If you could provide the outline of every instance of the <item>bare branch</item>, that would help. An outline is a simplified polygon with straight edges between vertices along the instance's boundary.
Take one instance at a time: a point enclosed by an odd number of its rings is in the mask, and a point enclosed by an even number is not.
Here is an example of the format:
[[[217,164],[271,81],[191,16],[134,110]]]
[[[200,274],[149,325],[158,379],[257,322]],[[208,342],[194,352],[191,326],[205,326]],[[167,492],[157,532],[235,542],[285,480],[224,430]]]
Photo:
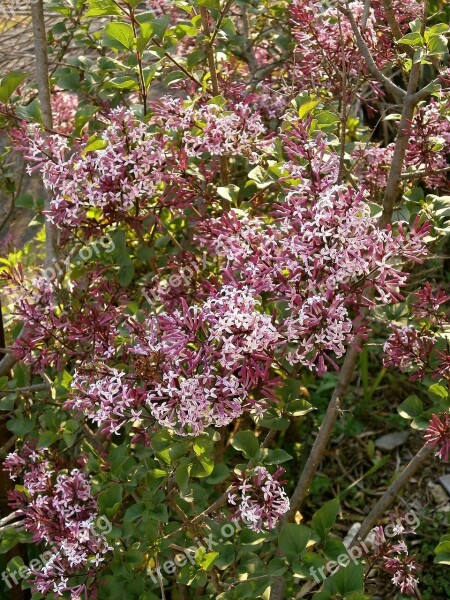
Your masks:
[[[52,111],[50,97],[49,75],[46,33],[45,26],[43,0],[34,0],[31,4],[32,23],[35,48],[35,56],[36,78],[43,123],[45,128],[52,129],[53,125]],[[56,232],[54,226],[46,216],[45,224],[46,242],[46,265],[51,266],[56,259]],[[46,195],[44,206],[46,211],[50,210],[50,197]]]
[[[344,14],[349,21],[353,31],[358,48],[365,60],[370,73],[381,83],[385,86],[385,88],[395,96],[405,97],[406,93],[403,89],[399,87],[383,74],[379,69],[375,62],[367,45],[362,37],[360,31],[351,11],[344,7],[338,2],[337,6],[338,10]]]
[[[417,454],[408,464],[400,475],[381,497],[363,522],[359,530],[357,535],[353,540],[351,546],[358,545],[358,538],[364,540],[376,524],[381,516],[390,505],[400,491],[408,482],[414,474],[422,465],[425,461],[432,453],[435,449],[430,445],[425,444]]]

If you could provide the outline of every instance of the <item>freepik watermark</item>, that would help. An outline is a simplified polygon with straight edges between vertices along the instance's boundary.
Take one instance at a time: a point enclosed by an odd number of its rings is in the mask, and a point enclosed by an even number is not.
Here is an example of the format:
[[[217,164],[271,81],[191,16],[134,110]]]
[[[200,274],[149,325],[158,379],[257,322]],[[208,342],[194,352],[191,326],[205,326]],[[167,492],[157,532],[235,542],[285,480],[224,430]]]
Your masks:
[[[102,235],[102,237],[90,244],[82,247],[78,252],[75,259],[79,262],[87,262],[95,255],[99,257],[102,252],[109,253],[113,252],[115,249],[115,242],[109,234]],[[69,269],[72,258],[70,254],[63,260],[53,259],[53,266],[49,266],[43,269],[43,275],[47,280],[52,281],[58,277],[63,277],[65,273]]]
[[[50,565],[58,559],[61,555],[61,551],[54,551],[48,550],[40,554],[38,558],[35,558],[30,561],[29,566],[23,565],[15,571],[10,569],[6,570],[1,573],[1,578],[6,585],[9,590],[15,585],[19,585],[19,581],[23,579],[29,579],[32,575]],[[112,528],[111,522],[104,516],[100,516],[88,527],[79,534],[79,542],[87,541],[93,537],[107,534],[111,532]]]
[[[187,265],[183,266],[178,273],[174,273],[169,276],[159,280],[153,288],[141,288],[141,293],[150,305],[153,305],[154,301],[159,301],[162,295],[167,292],[169,288],[178,289],[182,284],[189,285],[193,279],[199,272],[200,268],[204,269],[208,268],[207,253],[203,252],[201,267],[198,265],[191,266]]]
[[[232,538],[235,533],[240,531],[247,523],[242,517],[240,520],[234,519],[229,522],[223,524],[220,530],[220,538],[216,540],[211,532],[208,537],[201,540],[198,537],[194,538],[194,544],[185,548],[177,547],[178,551],[173,560],[165,561],[162,565],[155,568],[148,568],[147,573],[156,585],[163,579],[163,573],[170,576],[187,564],[188,562],[192,565],[197,564],[198,559],[210,552],[214,552],[216,547],[227,540]]]
[[[346,567],[352,562],[356,565],[364,555],[368,555],[379,546],[383,543],[383,536],[375,535],[373,530],[371,534],[365,540],[361,540],[357,534],[355,538],[358,543],[348,548],[346,552],[339,555],[335,561],[328,561],[322,568],[311,567],[309,572],[312,577],[317,583],[321,583],[329,576],[333,575],[342,567]],[[420,521],[416,513],[412,510],[401,517],[385,526],[383,532],[385,538],[393,538],[403,531],[404,525],[408,525],[413,530],[420,526]]]

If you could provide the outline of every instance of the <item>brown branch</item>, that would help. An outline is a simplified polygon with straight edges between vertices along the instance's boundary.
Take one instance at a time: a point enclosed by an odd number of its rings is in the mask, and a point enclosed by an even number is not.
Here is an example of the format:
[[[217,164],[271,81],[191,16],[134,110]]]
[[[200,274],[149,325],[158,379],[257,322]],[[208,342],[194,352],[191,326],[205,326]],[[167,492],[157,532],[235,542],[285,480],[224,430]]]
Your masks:
[[[358,540],[364,540],[376,524],[383,513],[390,505],[402,488],[408,483],[411,478],[429,457],[435,449],[431,445],[425,444],[417,454],[413,458],[394,482],[381,497],[364,520],[357,534],[351,544],[353,546],[359,544]]]
[[[415,108],[420,98],[416,92],[420,77],[422,67],[420,63],[414,63],[411,69],[407,89],[407,94],[403,98],[403,108],[396,140],[387,183],[383,200],[383,211],[380,220],[380,226],[384,227],[391,222],[392,214],[394,209],[401,194],[401,190],[402,172],[408,143],[410,136],[409,131],[409,127],[414,115]],[[424,6],[424,13],[421,30],[422,36],[425,28],[428,3],[426,0]]]
[[[214,96],[220,95],[216,65],[213,46],[211,42],[211,34],[209,24],[209,9],[201,7],[200,10],[203,33],[209,40],[206,46],[206,54],[211,80],[212,89]],[[228,164],[228,160],[226,156],[220,156],[220,166],[222,185],[226,187],[229,183]],[[229,208],[227,201],[223,204],[225,209]]]
[[[358,48],[365,60],[369,72],[381,83],[385,86],[385,88],[395,96],[405,97],[406,93],[403,89],[399,87],[383,74],[378,67],[375,62],[370,51],[361,34],[357,24],[351,12],[348,8],[344,8],[339,1],[337,5],[338,10],[344,14],[349,21],[353,31]]]
[[[31,4],[31,10],[33,34],[35,49],[35,60],[36,76],[38,91],[43,123],[45,128],[49,129],[53,129],[53,122],[50,95],[48,58],[44,15],[43,0],[34,0]],[[46,216],[45,223],[46,245],[46,265],[51,266],[56,259],[56,232],[54,227]],[[50,210],[50,198],[46,194],[44,205],[46,211]]]

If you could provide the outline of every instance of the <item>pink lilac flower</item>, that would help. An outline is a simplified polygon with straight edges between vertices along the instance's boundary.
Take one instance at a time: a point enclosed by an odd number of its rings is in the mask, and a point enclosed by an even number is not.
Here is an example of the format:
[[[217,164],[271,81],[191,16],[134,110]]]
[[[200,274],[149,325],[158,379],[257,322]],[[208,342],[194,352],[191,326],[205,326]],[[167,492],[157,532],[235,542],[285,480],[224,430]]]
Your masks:
[[[385,570],[393,574],[393,576],[391,580],[394,585],[399,588],[401,593],[413,596],[417,588],[419,581],[416,576],[420,566],[414,559],[414,557],[409,557],[401,556],[401,558],[396,557],[385,559],[384,566]]]
[[[409,555],[408,548],[403,538],[404,535],[414,534],[415,530],[409,526],[405,518],[400,518],[394,522],[394,518],[390,526],[391,534],[387,540],[384,528],[380,526],[374,529],[371,543],[372,547],[369,554],[369,558],[373,560],[374,557],[380,559],[383,570],[392,575],[392,583],[399,588],[402,594],[414,595],[419,582],[417,576],[422,567],[416,560],[415,555]]]
[[[384,357],[383,361],[385,366],[394,366],[399,368],[403,371],[407,370],[412,371],[411,380],[423,380],[430,366],[431,357],[435,344],[435,339],[428,333],[417,329],[409,325],[402,327],[391,325],[392,331],[384,345]]]
[[[95,423],[101,431],[106,433],[110,436],[117,433],[128,422],[133,423],[140,418],[142,411],[140,406],[144,401],[144,391],[134,387],[128,380],[124,372],[104,367],[102,375],[102,369],[93,369],[94,373],[86,374],[86,370],[81,373],[75,371],[71,384],[71,397],[65,407],[82,413]]]
[[[438,188],[442,191],[448,190],[448,180],[446,170],[449,166],[448,159],[448,149],[450,142],[450,121],[447,116],[449,100],[445,100],[441,106],[434,101],[427,105],[419,107],[408,128],[408,144],[406,152],[404,170],[413,174],[420,172],[421,176],[428,187],[433,188]],[[395,145],[392,143],[385,147],[381,147],[374,145],[356,145],[353,155],[355,163],[353,172],[375,198],[386,185]]]
[[[440,323],[445,317],[445,313],[442,313],[441,306],[449,301],[450,297],[442,290],[440,286],[432,287],[428,281],[424,287],[416,291],[413,295],[414,301],[411,307],[413,314],[418,318]]]
[[[429,425],[424,436],[427,444],[437,448],[435,456],[443,460],[448,461],[450,456],[450,416],[447,412],[438,417],[437,415],[433,415]]]
[[[8,289],[14,301],[14,314],[20,318],[24,324],[22,335],[13,342],[12,349],[16,357],[30,365],[35,372],[41,371],[51,364],[60,368],[69,355],[82,360],[91,360],[109,358],[114,351],[118,324],[123,318],[123,308],[127,300],[127,294],[116,281],[106,279],[101,269],[87,273],[85,278],[74,281],[69,284],[71,303],[67,302],[67,291],[57,279],[52,280],[39,276],[29,281],[25,280],[23,272],[20,266],[12,272],[2,276],[8,280]]]
[[[131,350],[140,357],[139,371],[142,371],[142,361],[148,360],[147,377],[145,371],[141,376],[148,388],[147,402],[151,413],[162,426],[172,428],[182,435],[197,435],[210,425],[221,427],[230,423],[244,412],[252,409],[261,410],[261,406],[251,397],[250,392],[257,389],[269,395],[275,381],[269,371],[275,349],[279,343],[279,335],[270,317],[261,311],[261,302],[250,288],[237,289],[233,286],[225,286],[214,294],[211,289],[209,298],[201,304],[188,307],[185,301],[181,301],[182,309],[164,312],[156,318],[148,319],[143,327],[134,322],[129,325],[135,330],[137,344]]]
[[[258,466],[253,469],[252,474],[240,476],[237,491],[230,491],[228,495],[228,504],[238,507],[233,516],[241,518],[250,529],[258,532],[266,529],[270,530],[275,527],[280,517],[284,515],[290,508],[289,500],[278,478],[284,473],[284,468],[278,468],[272,476],[265,467]]]
[[[68,135],[73,133],[75,122],[75,117],[78,106],[78,99],[76,95],[62,90],[56,89],[51,96],[51,104],[53,120],[53,127],[58,133]]]
[[[290,8],[293,27],[293,33],[297,43],[296,64],[299,88],[308,90],[320,87],[336,92],[340,92],[342,61],[345,61],[347,76],[351,82],[365,77],[369,79],[366,69],[359,59],[359,52],[350,22],[333,6],[325,9],[320,1],[294,0]],[[381,70],[393,57],[393,42],[381,32],[372,6],[368,12],[363,34],[364,39]],[[347,6],[360,26],[364,9],[364,2],[354,1]],[[376,94],[380,94],[379,84],[371,80],[370,85]]]
[[[9,494],[9,501],[12,508],[21,512],[25,529],[33,534],[33,541],[37,543],[43,542],[51,553],[51,557],[40,570],[31,570],[31,580],[34,591],[45,595],[51,593],[61,596],[68,591],[73,600],[81,596],[86,590],[85,583],[73,585],[68,582],[74,576],[85,581],[94,578],[93,587],[89,589],[95,594],[95,576],[107,558],[107,554],[112,550],[103,534],[95,529],[95,522],[98,516],[97,503],[92,496],[90,481],[79,469],[58,473],[47,449],[35,449],[29,445],[25,445],[20,452],[11,453],[5,460],[4,469],[10,472],[11,477],[14,481],[20,476],[23,483]]]
[[[59,135],[46,136],[36,127],[28,132],[19,130],[15,135],[15,147],[23,151],[25,159],[30,163],[29,170],[40,169],[46,187],[52,195],[51,206],[48,216],[57,227],[77,227],[83,224],[99,228],[97,221],[87,218],[87,212],[95,208],[100,209],[105,219],[110,223],[122,220],[137,224],[156,208],[169,205],[178,208],[187,204],[192,194],[186,181],[181,190],[182,170],[186,161],[181,154],[175,157],[173,148],[167,148],[167,138],[159,132],[151,133],[147,125],[137,119],[131,111],[121,107],[110,112],[106,126],[98,142],[99,148],[89,150],[85,141],[77,151],[69,151],[68,141]],[[174,194],[174,187],[178,189],[178,193]]]
[[[327,151],[326,141],[322,135],[309,141],[304,124],[290,124],[290,128],[282,138],[289,161],[283,165],[283,178],[278,181],[285,192],[269,219],[254,217],[242,210],[231,210],[220,218],[205,223],[198,235],[199,241],[222,259],[225,281],[240,282],[279,304],[276,325],[284,344],[282,350],[292,364],[299,363],[322,373],[342,355],[358,333],[364,334],[366,323],[355,324],[355,318],[363,308],[372,305],[364,293],[369,287],[375,289],[375,301],[385,304],[402,299],[398,289],[406,284],[409,275],[400,269],[404,261],[419,262],[426,252],[423,238],[429,227],[415,227],[408,232],[404,224],[398,224],[396,235],[391,228],[381,230],[371,214],[364,192],[337,183],[338,173],[338,157]]]
[[[267,134],[266,129],[260,115],[251,109],[250,105],[243,102],[231,103],[227,110],[213,103],[197,107],[193,102],[184,102],[180,99],[165,97],[152,105],[153,111],[167,130],[182,131],[182,140],[183,146],[188,156],[200,158],[205,152],[215,156],[244,156],[256,163],[260,158],[260,153],[270,149],[270,144],[265,138]]]

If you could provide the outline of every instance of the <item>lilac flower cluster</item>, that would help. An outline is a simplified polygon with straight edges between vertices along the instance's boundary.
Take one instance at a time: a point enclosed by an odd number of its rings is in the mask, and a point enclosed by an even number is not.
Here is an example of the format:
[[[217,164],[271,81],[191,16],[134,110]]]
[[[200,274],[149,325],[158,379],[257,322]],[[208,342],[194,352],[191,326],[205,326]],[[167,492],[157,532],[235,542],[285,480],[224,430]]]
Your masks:
[[[447,412],[439,416],[433,415],[429,425],[425,433],[424,438],[427,444],[437,448],[435,456],[442,460],[448,461],[450,456],[450,416]]]
[[[168,184],[168,191],[175,186],[180,187],[183,162],[182,157],[174,157],[173,150],[167,148],[167,139],[160,133],[150,133],[147,125],[138,119],[127,109],[123,107],[111,111],[107,125],[101,136],[90,149],[87,141],[75,152],[70,152],[67,139],[57,135],[44,135],[36,125],[32,131],[16,131],[16,147],[24,152],[24,156],[31,164],[29,170],[40,169],[43,175],[44,183],[52,196],[51,209],[47,217],[59,227],[65,226],[76,227],[90,222],[89,213],[98,208],[110,224],[121,219],[126,221],[136,219],[140,216],[147,216],[153,208],[168,205],[175,207],[184,206],[189,196],[187,186],[183,193],[169,194],[163,184]]]
[[[366,67],[359,59],[359,52],[350,22],[333,6],[325,8],[319,0],[294,0],[291,5],[293,32],[297,43],[296,66],[299,73],[298,81],[301,89],[311,90],[320,87],[336,92],[340,92],[341,78],[337,75],[344,66],[351,82],[362,78],[369,79]],[[393,58],[393,43],[380,26],[382,22],[374,9],[380,2],[373,2],[367,14],[363,31],[364,40],[370,49],[379,67],[383,68]],[[355,1],[348,3],[348,9],[353,15],[357,24],[361,26],[362,17],[365,12],[364,2]],[[370,85],[377,95],[381,93],[378,82],[370,81]]]
[[[420,173],[428,188],[438,188],[443,192],[448,189],[448,182],[446,170],[449,166],[448,157],[448,149],[450,142],[450,122],[448,118],[448,107],[449,101],[447,100],[440,106],[435,102],[419,107],[413,119],[408,128],[408,145],[405,158],[405,171],[409,171],[413,174]],[[374,195],[385,188],[394,151],[394,142],[384,147],[372,145],[356,146],[353,155],[355,162],[354,173],[362,184]]]
[[[25,280],[21,266],[4,276],[8,281],[8,290],[15,301],[14,313],[22,320],[24,325],[22,333],[13,343],[12,350],[17,358],[30,365],[35,372],[41,371],[51,364],[60,369],[66,357],[71,356],[83,360],[108,359],[115,353],[115,339],[117,332],[117,324],[123,316],[121,307],[125,304],[127,294],[116,282],[106,279],[101,270],[88,273],[84,281],[80,279],[69,284],[71,303],[67,304],[67,290],[56,280],[52,281],[40,276],[29,281]]]
[[[73,132],[75,121],[75,117],[78,106],[78,97],[74,94],[69,93],[63,90],[57,89],[51,97],[51,104],[53,120],[53,125],[56,131],[61,134],[69,135]]]
[[[374,556],[382,560],[382,569],[392,575],[392,583],[399,588],[402,594],[410,595],[414,595],[418,584],[417,574],[421,569],[421,565],[417,563],[415,555],[410,555],[406,544],[403,538],[406,535],[413,534],[414,530],[407,527],[406,521],[403,523],[401,518],[391,525],[394,536],[400,538],[394,541],[387,540],[385,536],[383,527],[377,527],[374,531],[374,540],[373,545],[376,550]]]
[[[169,131],[182,131],[182,144],[188,156],[200,158],[205,152],[213,156],[245,156],[254,162],[258,162],[262,153],[270,148],[269,142],[265,139],[267,135],[266,129],[259,113],[252,111],[250,105],[244,102],[232,103],[228,110],[214,103],[210,103],[197,106],[192,102],[187,102],[171,97],[164,97],[152,106],[155,114]]]
[[[420,289],[414,294],[410,309],[411,313],[408,324],[400,326],[396,324],[391,324],[392,331],[384,345],[384,366],[394,366],[411,373],[409,378],[413,381],[424,379],[428,373],[434,378],[448,378],[450,373],[450,352],[447,345],[439,347],[439,342],[448,322],[448,313],[443,306],[448,302],[449,298],[438,285],[434,290],[428,282],[424,287]]]
[[[228,424],[247,410],[259,408],[249,393],[267,382],[274,350],[278,343],[279,336],[269,316],[259,312],[260,302],[248,288],[238,289],[232,286],[224,286],[220,291],[212,295],[201,305],[189,306],[182,300],[182,310],[169,311],[147,321],[144,327],[133,324],[138,341],[133,350],[140,358],[139,367],[144,359],[148,360],[149,372],[141,375],[149,390],[147,400],[151,413],[162,426],[172,428],[182,435],[197,435],[210,425],[220,427]]]
[[[71,384],[72,392],[71,398],[66,404],[66,408],[81,412],[99,426],[100,432],[105,432],[110,436],[117,433],[129,421],[133,422],[139,420],[142,411],[139,407],[143,403],[144,395],[143,391],[132,386],[127,380],[126,374],[122,371],[106,368],[107,374],[102,375],[97,371],[98,378],[93,381],[92,373],[75,371]]]
[[[285,140],[291,159],[284,167],[285,176],[281,182],[286,193],[269,222],[235,210],[210,223],[201,239],[226,260],[224,277],[247,286],[259,294],[264,293],[277,303],[279,317],[277,328],[286,348],[288,359],[293,364],[300,363],[323,374],[329,364],[336,366],[333,357],[341,357],[356,334],[364,331],[353,324],[362,308],[372,304],[364,294],[369,286],[375,289],[375,300],[384,304],[401,298],[397,289],[406,283],[408,275],[399,268],[402,261],[419,262],[426,252],[423,238],[427,231],[426,225],[407,232],[404,224],[399,224],[396,236],[391,228],[380,229],[371,214],[363,192],[337,183],[337,156],[326,154],[326,140],[319,135],[315,141],[303,140],[303,130],[294,128],[290,137]],[[304,167],[306,157],[310,168]]]
[[[238,506],[233,516],[241,518],[248,527],[254,531],[258,532],[264,529],[273,529],[281,516],[288,512],[290,506],[288,498],[278,478],[285,472],[280,466],[272,476],[265,467],[258,466],[253,469],[252,473],[242,475],[239,479],[237,491],[229,491],[228,498],[229,505]]]
[[[11,479],[15,480],[20,476],[24,483],[10,493],[10,505],[24,515],[24,528],[32,533],[34,542],[44,542],[54,554],[41,570],[33,572],[32,581],[34,590],[44,595],[52,593],[59,597],[68,591],[73,600],[80,598],[86,590],[85,583],[89,580],[95,579],[100,568],[107,559],[106,554],[112,550],[103,534],[94,529],[95,521],[98,516],[97,504],[92,496],[90,483],[87,477],[78,469],[58,473],[47,449],[35,449],[26,444],[20,452],[9,453],[3,466],[10,474]]]

